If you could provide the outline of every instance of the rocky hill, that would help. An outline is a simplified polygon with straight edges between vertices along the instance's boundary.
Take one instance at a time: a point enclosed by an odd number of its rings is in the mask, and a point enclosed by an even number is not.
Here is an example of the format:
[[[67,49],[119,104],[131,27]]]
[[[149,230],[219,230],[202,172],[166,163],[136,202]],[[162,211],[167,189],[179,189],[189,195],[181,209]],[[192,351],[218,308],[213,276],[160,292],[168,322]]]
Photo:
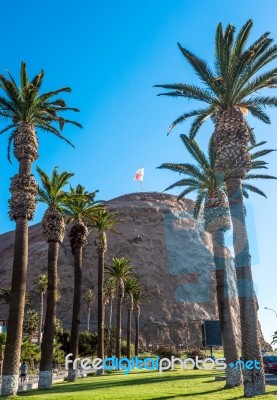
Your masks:
[[[109,210],[117,212],[120,222],[116,228],[119,234],[108,233],[108,249],[105,261],[110,262],[112,257],[124,257],[131,258],[137,274],[150,298],[141,306],[141,335],[147,344],[173,344],[186,346],[201,344],[201,322],[206,319],[218,319],[215,301],[215,288],[214,267],[209,234],[204,233],[201,224],[197,226],[192,216],[194,202],[188,199],[178,202],[175,196],[157,193],[136,193],[118,197],[107,202]],[[29,229],[29,244],[28,290],[31,295],[31,308],[38,308],[39,304],[38,297],[33,284],[38,275],[47,271],[47,243],[43,240],[41,225],[37,224]],[[66,327],[70,326],[73,291],[73,260],[67,236],[60,251],[59,273],[61,297],[58,308],[58,315]],[[14,232],[9,232],[0,236],[0,287],[10,285],[13,251]],[[97,261],[95,247],[95,235],[93,231],[89,238],[89,242],[84,251],[84,293],[92,284],[97,291]],[[83,302],[81,324],[85,330],[87,309]],[[7,317],[7,306],[0,305],[0,319]],[[92,329],[96,328],[95,312],[92,318]],[[123,316],[123,338],[125,335],[126,320]],[[238,305],[234,299],[234,313]]]

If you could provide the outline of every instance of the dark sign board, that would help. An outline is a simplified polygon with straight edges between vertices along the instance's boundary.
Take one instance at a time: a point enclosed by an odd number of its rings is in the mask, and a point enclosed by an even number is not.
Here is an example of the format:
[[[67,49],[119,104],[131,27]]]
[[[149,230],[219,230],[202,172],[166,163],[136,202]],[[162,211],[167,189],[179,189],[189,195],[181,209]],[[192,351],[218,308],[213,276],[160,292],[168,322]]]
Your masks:
[[[203,333],[202,331],[203,337],[203,345],[206,346],[222,346],[221,333],[220,324],[219,320],[205,320],[203,326]]]

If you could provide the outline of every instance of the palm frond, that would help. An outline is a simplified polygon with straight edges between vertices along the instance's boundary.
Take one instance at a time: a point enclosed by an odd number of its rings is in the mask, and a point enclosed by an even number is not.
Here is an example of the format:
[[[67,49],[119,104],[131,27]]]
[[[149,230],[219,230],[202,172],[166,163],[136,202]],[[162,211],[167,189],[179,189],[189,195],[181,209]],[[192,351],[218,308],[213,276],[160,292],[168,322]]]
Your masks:
[[[248,184],[243,183],[242,185],[242,189],[245,191],[250,191],[260,195],[266,198],[268,197],[265,194],[265,193],[255,186]]]

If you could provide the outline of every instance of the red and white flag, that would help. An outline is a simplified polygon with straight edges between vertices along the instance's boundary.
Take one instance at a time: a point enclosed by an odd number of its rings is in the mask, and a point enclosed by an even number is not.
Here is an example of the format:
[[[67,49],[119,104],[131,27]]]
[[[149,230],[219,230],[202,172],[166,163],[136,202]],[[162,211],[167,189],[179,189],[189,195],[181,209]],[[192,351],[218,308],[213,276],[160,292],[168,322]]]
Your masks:
[[[143,181],[144,175],[144,168],[141,168],[137,170],[134,176],[134,181]]]

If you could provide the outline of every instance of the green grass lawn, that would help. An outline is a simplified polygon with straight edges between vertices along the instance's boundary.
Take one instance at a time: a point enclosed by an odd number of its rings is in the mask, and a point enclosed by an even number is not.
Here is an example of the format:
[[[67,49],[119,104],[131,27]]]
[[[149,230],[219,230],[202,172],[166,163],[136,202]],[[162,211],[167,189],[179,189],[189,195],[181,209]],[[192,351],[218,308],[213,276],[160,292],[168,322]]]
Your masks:
[[[119,372],[110,373],[103,376],[94,376],[79,379],[76,383],[60,383],[55,385],[51,390],[42,392],[36,390],[19,394],[17,399],[28,400],[73,400],[78,399],[82,400],[91,399],[98,400],[102,399],[117,400],[122,399],[126,400],[130,399],[183,399],[222,400],[241,399],[243,394],[243,389],[239,388],[226,390],[223,389],[224,385],[224,381],[215,381],[215,376],[220,374],[219,372],[211,371],[188,370],[184,371],[179,370],[162,372],[136,371],[124,376]],[[267,395],[257,397],[254,399],[277,399],[277,386],[267,386]]]

